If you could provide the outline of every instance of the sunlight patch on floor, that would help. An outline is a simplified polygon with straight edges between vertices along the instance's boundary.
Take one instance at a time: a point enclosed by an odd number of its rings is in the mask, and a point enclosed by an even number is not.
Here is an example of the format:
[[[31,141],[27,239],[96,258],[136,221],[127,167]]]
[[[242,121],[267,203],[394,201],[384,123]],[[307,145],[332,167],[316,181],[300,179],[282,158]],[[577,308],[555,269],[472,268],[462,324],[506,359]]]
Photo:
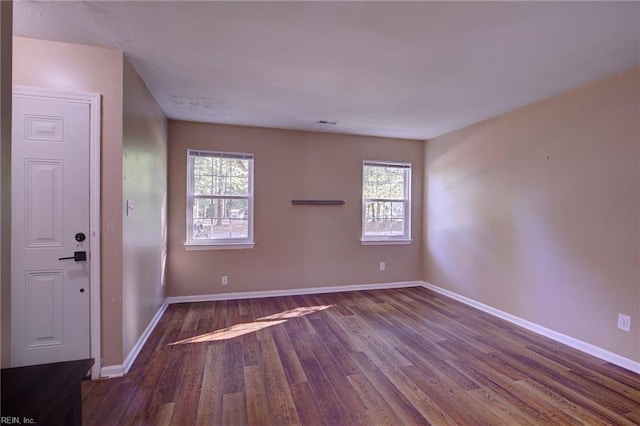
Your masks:
[[[169,346],[181,344],[200,343],[230,339],[263,329],[271,326],[281,324],[287,320],[281,320],[279,321],[267,321],[269,322],[260,321],[249,323],[238,324],[219,330],[209,333],[203,334],[169,344]]]
[[[235,338],[273,326],[281,324],[292,318],[300,317],[327,309],[334,305],[319,305],[321,306],[300,307],[260,318],[253,322],[248,323],[236,324],[226,328],[203,334],[171,343],[167,346],[196,343],[201,343],[226,340]]]

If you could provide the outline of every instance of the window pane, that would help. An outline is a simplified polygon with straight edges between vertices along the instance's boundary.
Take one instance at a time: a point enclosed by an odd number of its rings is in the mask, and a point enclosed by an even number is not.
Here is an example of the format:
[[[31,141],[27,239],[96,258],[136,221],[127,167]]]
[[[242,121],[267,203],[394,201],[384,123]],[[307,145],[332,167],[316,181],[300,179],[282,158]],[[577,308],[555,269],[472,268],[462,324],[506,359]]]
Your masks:
[[[206,239],[211,238],[212,228],[212,223],[211,219],[194,219],[193,224],[193,239]]]
[[[222,158],[211,158],[212,164],[212,174],[217,175],[223,174],[222,173]]]
[[[393,219],[391,220],[390,221],[390,233],[393,235],[403,235],[404,233],[404,223],[405,223],[404,219]]]
[[[194,157],[194,175],[210,175],[212,166],[212,159],[209,157]]]
[[[194,219],[197,218],[208,218],[212,217],[212,207],[211,200],[205,199],[200,199],[196,198],[194,201],[193,215]]]
[[[390,188],[389,186],[391,196],[388,198],[401,199],[405,198],[405,183],[404,185],[405,177],[405,169],[395,169],[394,172],[389,174]]]
[[[212,159],[213,163],[212,180],[213,186],[212,195],[222,195],[247,196],[249,193],[249,160],[230,159],[222,158],[216,158]]]
[[[229,195],[244,196],[248,195],[249,187],[249,182],[248,177],[244,176],[233,176],[229,178],[230,180],[227,194],[224,195]]]
[[[249,234],[249,228],[248,224],[249,214],[249,205],[247,199],[216,199],[212,200],[206,199],[196,199],[194,202],[194,238],[247,238]]]
[[[237,218],[246,219],[248,216],[248,200],[244,199],[234,199],[232,200],[228,200],[227,209],[227,217],[237,219]]]
[[[249,160],[234,160],[234,168],[233,166],[231,175],[234,176],[239,177],[248,178],[249,172]]]
[[[364,198],[402,199],[405,198],[405,182],[407,169],[395,167],[375,166],[364,166],[363,193]]]
[[[378,219],[370,219],[365,222],[364,236],[400,236],[404,235],[405,228],[404,227],[405,222],[404,219],[397,219],[382,218]]]
[[[404,203],[402,202],[394,202],[392,203],[391,204],[391,217],[396,218],[404,218]]]
[[[205,175],[195,175],[194,184],[194,195],[213,195],[212,188],[212,177]]]
[[[363,190],[363,194],[364,198],[376,198],[376,194],[375,173],[376,167],[364,166]]]
[[[394,203],[385,201],[367,201],[365,204],[366,211],[365,214],[365,218],[377,219],[381,219],[390,218],[392,211],[392,205],[398,203]]]
[[[248,238],[248,219],[231,219],[231,230],[233,238]]]

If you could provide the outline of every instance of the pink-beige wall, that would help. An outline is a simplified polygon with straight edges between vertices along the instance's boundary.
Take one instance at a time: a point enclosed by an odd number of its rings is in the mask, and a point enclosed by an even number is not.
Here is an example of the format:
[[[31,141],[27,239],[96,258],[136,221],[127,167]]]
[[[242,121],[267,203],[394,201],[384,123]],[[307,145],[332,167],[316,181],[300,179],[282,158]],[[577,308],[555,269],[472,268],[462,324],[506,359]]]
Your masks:
[[[124,61],[123,124],[123,215],[123,265],[122,288],[123,330],[123,356],[127,356],[164,301],[164,277],[166,253],[167,147],[167,121],[162,111],[126,57]],[[126,199],[130,201],[132,209],[127,213]]]
[[[640,211],[640,69],[635,69],[522,108],[428,141],[425,148],[424,279],[428,282],[556,331],[595,345],[640,363],[640,281],[639,277]],[[629,314],[632,319],[632,332],[617,330],[617,313]]]
[[[11,346],[11,220],[11,131],[12,71],[12,1],[0,2],[0,310],[1,333],[0,342],[0,364],[3,368],[10,366]]]
[[[104,365],[120,364],[123,360],[122,331],[122,253],[123,185],[122,179],[123,79],[123,51],[98,47],[38,40],[20,37],[13,37],[13,83],[19,85],[62,90],[91,92],[102,94],[101,183],[101,302],[102,348]]]
[[[422,272],[421,241],[423,146],[422,141],[400,140],[321,133],[194,123],[169,120],[169,226],[167,283],[169,296],[294,289],[327,286],[399,282],[420,280]],[[255,158],[255,248],[240,250],[186,251],[184,246],[186,235],[185,215],[186,203],[186,157],[188,148],[196,149],[254,153]],[[412,204],[413,244],[394,246],[361,246],[361,206],[362,162],[366,160],[411,161],[413,171]],[[347,203],[342,206],[292,206],[291,199],[342,199]],[[221,275],[229,275],[229,285],[221,286]],[[386,261],[386,271],[379,271],[380,261]]]

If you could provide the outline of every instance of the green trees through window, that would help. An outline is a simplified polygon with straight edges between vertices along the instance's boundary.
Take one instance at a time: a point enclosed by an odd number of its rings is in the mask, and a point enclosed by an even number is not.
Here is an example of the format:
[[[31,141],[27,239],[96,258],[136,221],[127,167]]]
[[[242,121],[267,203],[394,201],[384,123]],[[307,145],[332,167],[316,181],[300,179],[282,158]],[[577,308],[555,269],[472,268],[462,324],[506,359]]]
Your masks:
[[[371,162],[365,160],[363,168],[363,240],[410,238],[409,224],[410,198],[410,185],[411,167],[410,163]]]
[[[197,243],[207,242],[212,243],[235,242],[239,240],[244,240],[248,241],[252,239],[252,204],[253,198],[252,177],[253,155],[249,154],[197,151],[189,150],[189,183],[188,222],[187,226],[188,242]]]

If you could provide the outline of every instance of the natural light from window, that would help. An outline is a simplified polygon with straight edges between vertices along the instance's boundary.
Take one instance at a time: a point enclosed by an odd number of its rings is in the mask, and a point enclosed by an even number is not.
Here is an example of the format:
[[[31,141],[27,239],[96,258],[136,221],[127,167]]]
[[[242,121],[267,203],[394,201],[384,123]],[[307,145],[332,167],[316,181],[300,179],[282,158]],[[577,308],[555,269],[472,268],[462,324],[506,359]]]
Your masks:
[[[362,241],[379,241],[410,240],[410,193],[411,163],[402,163],[364,161],[363,172]]]
[[[321,306],[300,307],[260,318],[255,321],[247,323],[236,324],[226,328],[203,334],[171,343],[167,346],[196,343],[200,343],[226,340],[235,338],[273,326],[285,323],[288,319],[300,317],[330,308],[334,305],[319,305]]]
[[[188,150],[187,244],[200,245],[217,245],[247,243],[252,243],[253,205],[253,154]]]

